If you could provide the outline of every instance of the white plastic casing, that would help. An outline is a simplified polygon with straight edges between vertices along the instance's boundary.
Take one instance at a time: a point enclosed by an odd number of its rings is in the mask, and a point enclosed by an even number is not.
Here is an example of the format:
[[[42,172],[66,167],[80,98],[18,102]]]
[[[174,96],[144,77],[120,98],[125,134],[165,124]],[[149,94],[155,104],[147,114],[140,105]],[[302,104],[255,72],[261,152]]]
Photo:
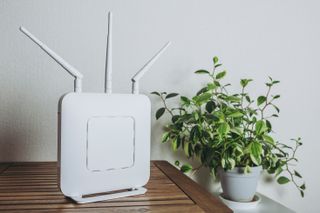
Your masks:
[[[65,95],[60,99],[59,106],[59,146],[60,188],[63,194],[70,197],[124,189],[137,188],[145,185],[149,179],[150,171],[150,122],[151,106],[150,101],[146,95],[119,94],[91,93],[70,93]]]

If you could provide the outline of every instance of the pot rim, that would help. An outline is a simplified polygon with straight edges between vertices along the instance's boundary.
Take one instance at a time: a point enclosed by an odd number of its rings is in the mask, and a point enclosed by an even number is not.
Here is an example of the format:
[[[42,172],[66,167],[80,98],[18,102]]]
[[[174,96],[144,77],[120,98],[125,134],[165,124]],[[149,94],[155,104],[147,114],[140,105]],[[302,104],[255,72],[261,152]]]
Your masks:
[[[244,168],[246,167],[235,167],[234,169],[230,170],[226,170],[226,171],[221,167],[218,168],[218,172],[223,174],[226,175],[231,175],[244,176],[248,177],[251,176],[255,176],[260,175],[263,170],[262,166],[261,165],[259,166],[249,167],[251,168],[251,172],[247,173],[244,173]]]

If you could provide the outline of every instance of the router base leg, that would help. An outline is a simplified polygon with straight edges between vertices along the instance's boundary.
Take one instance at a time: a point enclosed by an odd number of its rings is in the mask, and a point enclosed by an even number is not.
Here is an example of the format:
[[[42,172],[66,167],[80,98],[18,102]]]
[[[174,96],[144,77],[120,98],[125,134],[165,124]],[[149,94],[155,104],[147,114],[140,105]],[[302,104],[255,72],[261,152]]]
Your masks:
[[[97,202],[102,201],[114,199],[123,197],[132,196],[143,194],[147,191],[147,189],[143,187],[138,187],[140,188],[135,188],[128,190],[130,191],[121,192],[110,194],[98,196],[92,197],[87,197],[85,198],[81,196],[74,196],[70,197],[71,199],[80,204],[87,203]]]

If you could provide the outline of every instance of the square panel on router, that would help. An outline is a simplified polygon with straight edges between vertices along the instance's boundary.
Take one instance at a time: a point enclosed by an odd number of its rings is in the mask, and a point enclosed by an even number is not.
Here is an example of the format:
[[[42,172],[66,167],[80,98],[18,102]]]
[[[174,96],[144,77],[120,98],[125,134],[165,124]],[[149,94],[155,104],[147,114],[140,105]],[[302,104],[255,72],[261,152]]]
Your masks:
[[[20,30],[74,77],[74,91],[62,96],[59,101],[58,118],[58,138],[59,142],[58,149],[60,189],[64,195],[79,203],[93,202],[135,195],[143,194],[147,191],[143,186],[148,182],[150,173],[150,123],[151,105],[148,97],[139,93],[139,81],[152,65],[167,48],[170,44],[170,41],[155,54],[132,78],[132,94],[112,94],[112,15],[109,11],[108,20],[108,30],[106,56],[105,93],[82,93],[82,82],[83,76],[80,72],[33,35],[26,29],[20,26]],[[109,192],[107,194],[95,196],[87,196],[93,194]]]

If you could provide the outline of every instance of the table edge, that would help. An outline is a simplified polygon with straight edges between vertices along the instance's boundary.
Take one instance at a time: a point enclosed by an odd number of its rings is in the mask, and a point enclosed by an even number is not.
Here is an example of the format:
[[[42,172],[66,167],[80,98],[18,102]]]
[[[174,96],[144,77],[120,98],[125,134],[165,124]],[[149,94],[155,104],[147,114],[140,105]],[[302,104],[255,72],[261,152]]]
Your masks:
[[[216,197],[210,193],[190,178],[177,169],[172,165],[168,162],[163,160],[157,160],[151,162],[158,168],[172,181],[192,200],[201,208],[206,212],[217,213],[229,213],[234,212],[229,208]]]

